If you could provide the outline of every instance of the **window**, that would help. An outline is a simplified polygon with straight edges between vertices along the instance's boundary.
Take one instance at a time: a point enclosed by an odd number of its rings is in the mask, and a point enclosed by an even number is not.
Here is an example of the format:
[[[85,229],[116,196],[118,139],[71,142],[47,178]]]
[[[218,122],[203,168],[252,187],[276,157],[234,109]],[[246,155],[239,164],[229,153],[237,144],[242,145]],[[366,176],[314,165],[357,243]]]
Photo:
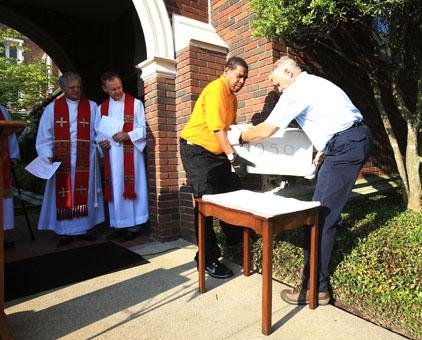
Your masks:
[[[1,44],[0,49],[0,57],[4,57],[17,59],[20,62],[24,60],[23,54],[21,49],[18,47],[22,46],[24,41],[19,39],[9,39],[10,43]]]

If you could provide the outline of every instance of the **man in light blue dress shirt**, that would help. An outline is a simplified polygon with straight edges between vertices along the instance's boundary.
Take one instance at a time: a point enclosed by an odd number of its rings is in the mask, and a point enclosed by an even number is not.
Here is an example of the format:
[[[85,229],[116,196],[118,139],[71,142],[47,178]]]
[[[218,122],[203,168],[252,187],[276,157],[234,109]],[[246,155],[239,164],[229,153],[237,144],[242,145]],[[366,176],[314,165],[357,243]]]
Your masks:
[[[239,142],[257,141],[269,137],[279,129],[285,129],[294,118],[310,139],[317,151],[313,162],[319,169],[313,200],[321,202],[319,228],[320,228],[318,276],[318,300],[320,305],[329,304],[330,296],[328,291],[329,271],[329,263],[335,239],[337,224],[340,220],[340,215],[346,204],[360,170],[367,160],[372,148],[372,137],[370,129],[364,124],[362,115],[342,89],[326,79],[309,74],[301,69],[294,60],[288,57],[283,57],[274,64],[274,69],[270,76],[272,83],[282,94],[271,113],[265,121],[239,134]],[[307,230],[305,241],[305,257],[302,284],[299,289],[287,290],[282,290],[281,297],[290,304],[305,304],[309,302],[308,296],[309,282],[309,253],[308,244],[309,234]]]

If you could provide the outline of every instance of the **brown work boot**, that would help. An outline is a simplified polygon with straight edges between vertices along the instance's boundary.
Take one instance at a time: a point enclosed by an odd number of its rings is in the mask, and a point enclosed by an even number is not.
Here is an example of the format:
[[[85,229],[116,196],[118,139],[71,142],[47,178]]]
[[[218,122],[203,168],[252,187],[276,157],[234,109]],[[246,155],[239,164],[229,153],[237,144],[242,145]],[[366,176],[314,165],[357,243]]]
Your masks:
[[[293,289],[285,289],[280,292],[280,297],[286,302],[290,304],[297,305],[302,305],[309,304],[309,290],[295,288]],[[328,292],[318,292],[318,304],[322,306],[328,304],[330,300],[330,296]]]

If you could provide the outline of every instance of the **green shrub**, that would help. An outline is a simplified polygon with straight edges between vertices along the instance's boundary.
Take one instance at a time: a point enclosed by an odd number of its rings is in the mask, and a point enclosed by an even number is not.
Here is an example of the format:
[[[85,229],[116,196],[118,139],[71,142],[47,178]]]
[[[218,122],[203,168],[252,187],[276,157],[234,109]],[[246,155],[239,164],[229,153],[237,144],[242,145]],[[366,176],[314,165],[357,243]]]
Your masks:
[[[349,254],[345,256],[334,272],[331,281],[335,299],[340,300],[342,304],[358,311],[368,318],[377,323],[413,338],[421,338],[422,296],[422,291],[420,281],[422,270],[422,214],[409,212],[401,213],[376,230],[366,237],[361,239]]]

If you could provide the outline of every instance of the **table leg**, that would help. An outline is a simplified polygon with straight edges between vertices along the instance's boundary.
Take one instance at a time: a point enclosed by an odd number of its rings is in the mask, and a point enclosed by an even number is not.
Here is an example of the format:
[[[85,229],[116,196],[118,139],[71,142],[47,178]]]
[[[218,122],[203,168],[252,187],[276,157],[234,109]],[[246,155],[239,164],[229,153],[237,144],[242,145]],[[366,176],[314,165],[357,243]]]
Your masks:
[[[199,285],[199,289],[200,293],[205,293],[206,289],[205,288],[205,217],[201,211],[201,206],[199,203],[198,210],[198,265]]]
[[[243,230],[243,275],[245,276],[249,276],[250,272],[250,232],[248,228],[244,227]]]
[[[273,227],[271,223],[265,223],[263,227],[262,242],[263,248],[262,258],[263,256],[262,265],[262,322],[262,333],[265,335],[269,335],[271,332],[272,316],[272,255],[273,233]]]
[[[5,340],[13,340],[14,338],[7,324],[6,319],[6,314],[5,316],[4,312],[0,311],[1,315],[0,316],[0,339]]]
[[[317,306],[317,296],[318,292],[317,291],[318,269],[318,213],[314,222],[311,226],[310,234],[310,287],[309,308],[314,310]]]

